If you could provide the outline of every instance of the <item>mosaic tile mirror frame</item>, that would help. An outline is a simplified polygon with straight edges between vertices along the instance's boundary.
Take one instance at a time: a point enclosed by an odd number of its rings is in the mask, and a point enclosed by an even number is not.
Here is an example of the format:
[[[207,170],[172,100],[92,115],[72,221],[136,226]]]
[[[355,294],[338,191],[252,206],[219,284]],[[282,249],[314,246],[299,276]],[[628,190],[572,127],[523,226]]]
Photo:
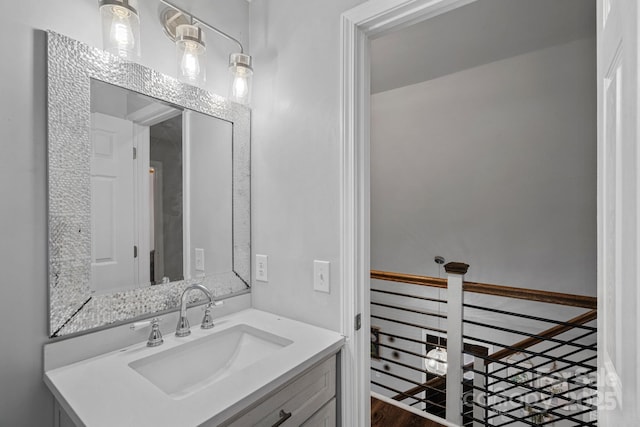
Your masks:
[[[248,108],[138,64],[125,61],[105,52],[49,30],[47,34],[48,56],[48,191],[49,287],[50,337],[56,337],[75,334],[96,328],[102,328],[177,309],[183,288],[193,283],[204,283],[218,299],[250,292],[250,112]],[[228,253],[224,254],[230,265],[228,270],[194,275],[187,271],[177,280],[162,280],[108,292],[96,292],[92,284],[92,264],[95,260],[92,255],[93,211],[96,205],[92,197],[92,84],[96,82],[102,82],[160,102],[180,111],[199,113],[231,124],[229,142],[230,204],[229,223],[221,227],[230,229]]]

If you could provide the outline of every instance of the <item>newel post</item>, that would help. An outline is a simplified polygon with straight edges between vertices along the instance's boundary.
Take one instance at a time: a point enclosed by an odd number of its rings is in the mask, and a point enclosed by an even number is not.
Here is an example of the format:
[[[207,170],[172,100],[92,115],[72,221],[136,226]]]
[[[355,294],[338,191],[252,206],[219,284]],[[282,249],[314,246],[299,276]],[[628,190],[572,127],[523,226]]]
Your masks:
[[[447,364],[446,387],[446,419],[454,424],[462,425],[462,412],[463,406],[462,401],[463,389],[462,382],[463,340],[462,336],[463,328],[463,288],[464,276],[467,272],[469,265],[464,263],[451,262],[444,265],[447,276],[448,283],[447,300]]]

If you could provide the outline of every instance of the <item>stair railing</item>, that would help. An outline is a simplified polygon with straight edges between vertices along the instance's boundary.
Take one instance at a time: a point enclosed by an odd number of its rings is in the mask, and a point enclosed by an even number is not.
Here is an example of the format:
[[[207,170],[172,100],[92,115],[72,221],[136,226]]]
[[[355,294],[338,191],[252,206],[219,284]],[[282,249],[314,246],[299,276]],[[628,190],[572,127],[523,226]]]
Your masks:
[[[372,270],[371,278],[381,282],[372,282],[372,325],[380,324],[387,325],[378,330],[377,348],[393,354],[392,358],[382,355],[377,360],[385,366],[372,362],[372,385],[395,393],[394,400],[409,402],[411,406],[421,405],[428,411],[461,426],[551,425],[563,419],[563,425],[597,425],[595,401],[596,387],[596,330],[595,325],[597,300],[593,297],[463,281],[468,265],[460,263],[450,263],[446,265],[447,279]],[[429,331],[440,336],[446,335],[447,365],[446,375],[433,375],[415,362],[416,358],[427,361],[426,351],[429,344],[410,333],[390,333],[386,331],[389,325],[406,329]],[[447,299],[434,298],[423,292],[408,292],[405,285],[417,285],[425,288],[444,290]],[[391,290],[388,286],[373,286],[384,282],[395,283],[406,288],[402,291]],[[413,351],[402,345],[384,343],[383,338],[414,345]],[[377,377],[384,377],[406,386],[390,386]],[[445,319],[446,328],[434,327],[434,319]],[[429,321],[406,320],[406,316],[421,317]],[[435,302],[445,307],[444,313],[434,307]],[[407,298],[419,302],[410,306],[404,302]],[[426,377],[426,381],[416,381],[416,373]],[[572,316],[570,320],[555,320],[561,316]],[[416,345],[423,345],[424,351],[415,351]],[[472,362],[462,362],[466,358],[473,358]],[[402,356],[414,361],[402,361]],[[420,303],[428,307],[421,310]]]

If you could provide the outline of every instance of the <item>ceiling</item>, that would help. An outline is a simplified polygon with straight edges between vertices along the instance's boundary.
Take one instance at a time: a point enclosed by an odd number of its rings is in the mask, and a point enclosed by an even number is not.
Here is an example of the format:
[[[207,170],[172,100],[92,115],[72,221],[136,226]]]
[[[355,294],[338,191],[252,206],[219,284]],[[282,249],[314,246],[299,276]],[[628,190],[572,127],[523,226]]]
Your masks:
[[[418,83],[488,63],[571,41],[596,36],[596,9],[595,0],[479,0],[423,22],[372,40],[371,45],[371,92],[376,93]]]

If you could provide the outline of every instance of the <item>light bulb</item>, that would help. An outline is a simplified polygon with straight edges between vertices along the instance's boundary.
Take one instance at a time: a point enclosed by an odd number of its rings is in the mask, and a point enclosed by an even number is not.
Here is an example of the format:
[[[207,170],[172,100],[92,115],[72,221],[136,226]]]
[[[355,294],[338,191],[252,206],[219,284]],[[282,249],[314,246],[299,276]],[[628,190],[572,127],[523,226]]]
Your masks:
[[[110,37],[115,43],[119,52],[126,52],[134,49],[135,43],[134,35],[131,27],[126,20],[128,15],[123,16],[119,13],[115,13],[111,24]],[[127,55],[119,54],[121,56],[125,56]],[[117,7],[113,7],[114,11]]]
[[[197,80],[201,70],[198,52],[197,48],[194,43],[186,42],[184,52],[181,61],[181,71],[183,76],[190,80]]]
[[[245,76],[235,75],[232,85],[232,97],[238,99],[243,99],[247,96],[248,90],[248,84],[247,80]]]

